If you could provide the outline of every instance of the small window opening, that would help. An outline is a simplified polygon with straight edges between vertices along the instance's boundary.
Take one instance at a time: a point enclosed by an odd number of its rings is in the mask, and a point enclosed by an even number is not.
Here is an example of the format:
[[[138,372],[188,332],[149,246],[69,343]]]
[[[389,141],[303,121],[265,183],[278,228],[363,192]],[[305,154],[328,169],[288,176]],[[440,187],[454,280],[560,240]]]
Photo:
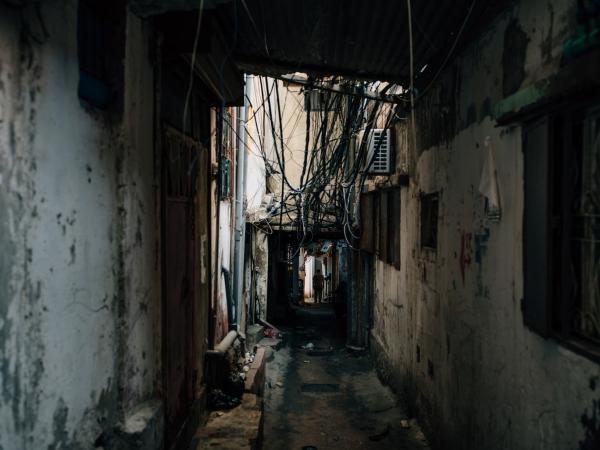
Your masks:
[[[421,196],[421,247],[436,250],[437,248],[437,238],[438,216],[438,208],[439,198],[438,193],[433,193],[431,194],[425,194]]]

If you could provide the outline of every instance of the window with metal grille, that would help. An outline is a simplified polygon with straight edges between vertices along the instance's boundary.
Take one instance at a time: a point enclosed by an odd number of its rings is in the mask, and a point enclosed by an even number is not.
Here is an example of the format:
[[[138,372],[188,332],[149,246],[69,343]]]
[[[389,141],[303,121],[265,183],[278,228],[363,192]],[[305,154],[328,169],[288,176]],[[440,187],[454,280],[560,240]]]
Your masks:
[[[439,197],[438,193],[432,193],[430,194],[422,194],[420,203],[421,207],[421,220],[420,227],[421,247],[436,251],[437,247],[438,217],[438,209]]]
[[[220,199],[226,199],[231,196],[233,179],[232,174],[232,158],[234,149],[233,138],[233,120],[231,112],[227,109],[225,109],[222,114],[221,127],[220,126],[221,142],[220,175]]]
[[[523,146],[525,167],[524,244],[524,292],[523,307],[524,321],[528,327],[544,336],[553,336],[582,353],[600,360],[600,104],[596,102],[569,108],[544,116],[527,124],[523,131]]]

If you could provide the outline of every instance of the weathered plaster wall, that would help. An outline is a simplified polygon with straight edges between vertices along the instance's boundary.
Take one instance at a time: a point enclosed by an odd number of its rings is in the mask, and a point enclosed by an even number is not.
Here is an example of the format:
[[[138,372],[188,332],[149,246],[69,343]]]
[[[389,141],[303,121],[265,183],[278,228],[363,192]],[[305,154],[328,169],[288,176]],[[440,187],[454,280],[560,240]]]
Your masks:
[[[122,160],[118,160],[119,190],[122,235],[121,248],[123,260],[122,278],[124,291],[123,341],[125,349],[125,364],[122,373],[125,391],[124,404],[125,409],[135,408],[136,403],[148,400],[155,396],[161,380],[161,315],[160,218],[160,170],[154,144],[154,70],[150,58],[152,31],[150,25],[131,14],[127,15],[127,27],[124,114],[122,128],[123,144]]]
[[[410,186],[402,190],[401,270],[377,260],[375,270],[374,323],[371,340],[383,374],[404,395],[433,432],[429,435],[438,448],[475,449],[583,449],[584,433],[581,416],[592,417],[600,394],[595,386],[600,372],[597,364],[531,332],[523,324],[520,301],[523,296],[522,235],[523,203],[523,163],[520,127],[496,127],[491,115],[493,105],[505,96],[557,70],[562,42],[573,27],[575,1],[522,1],[500,16],[483,36],[471,45],[447,68],[443,81],[418,105],[417,116],[419,152],[414,155]],[[490,140],[497,168],[503,216],[498,224],[485,219],[483,196],[478,192],[487,136]],[[437,191],[440,195],[437,254],[420,248],[419,194]]]
[[[256,301],[255,305],[256,309],[256,317],[267,321],[267,303],[268,281],[268,234],[256,229],[253,233],[252,249],[254,261],[254,274],[253,272],[255,291]]]
[[[128,16],[124,120],[110,118],[82,104],[77,96],[78,74],[76,29],[77,1],[52,1],[42,3],[41,14],[49,36],[45,38],[33,10],[25,10],[22,20],[18,11],[0,5],[0,414],[0,449],[93,448],[97,438],[108,447],[116,445],[113,433],[117,423],[127,416],[126,410],[154,396],[159,377],[160,347],[160,318],[156,212],[152,134],[152,78],[148,60],[147,29],[138,19]],[[27,29],[44,39],[40,45],[27,33]]]
[[[247,211],[256,211],[260,206],[266,193],[266,170],[263,158],[260,155],[260,150],[258,144],[252,142],[249,144],[251,151],[247,151],[248,165],[248,175],[246,179],[246,193]]]
[[[304,109],[304,96],[300,86],[292,85],[286,85],[282,82],[269,78],[268,83],[269,91],[273,91],[268,101],[263,96],[267,97],[267,91],[262,77],[251,77],[248,82],[253,84],[250,90],[252,94],[251,103],[254,108],[259,111],[256,115],[251,113],[247,128],[251,138],[249,143],[262,143],[264,155],[274,164],[273,170],[280,172],[275,152],[275,144],[280,153],[281,142],[279,136],[279,117],[274,83],[276,83],[279,90],[279,94],[281,118],[281,127],[283,131],[283,140],[286,171],[286,175],[292,186],[297,187],[300,180],[305,145],[306,129],[306,113]],[[273,181],[272,192],[281,192],[281,178],[278,174],[275,178],[279,181]],[[276,130],[276,136],[277,142],[275,143],[269,117],[271,113]],[[254,148],[255,155],[261,157],[260,149]],[[264,104],[264,112],[258,109]],[[290,189],[286,186],[286,190]]]

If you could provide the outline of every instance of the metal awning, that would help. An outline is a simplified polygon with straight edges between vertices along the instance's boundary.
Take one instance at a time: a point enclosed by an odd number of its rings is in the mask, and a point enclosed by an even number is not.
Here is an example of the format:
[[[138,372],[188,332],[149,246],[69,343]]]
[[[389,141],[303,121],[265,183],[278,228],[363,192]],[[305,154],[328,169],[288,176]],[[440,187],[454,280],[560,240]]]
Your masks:
[[[395,82],[407,85],[410,75],[410,56],[408,26],[407,0],[235,0],[217,7],[217,15],[230,31],[236,61],[241,69],[251,73],[276,74],[304,72],[316,75],[333,75]],[[488,22],[507,1],[503,0],[412,0],[412,20],[415,73],[423,82],[427,81],[444,62],[451,51],[455,52]]]
[[[303,72],[315,75],[331,75],[396,82],[407,85],[410,74],[410,69],[407,0],[202,0],[130,0],[131,8],[140,15],[149,15],[171,11],[190,11],[202,4],[205,9],[212,11],[226,37],[225,46],[240,69],[252,73],[280,75],[295,72]],[[413,47],[417,82],[426,83],[447,60],[450,53],[454,54],[489,22],[509,0],[412,0]]]

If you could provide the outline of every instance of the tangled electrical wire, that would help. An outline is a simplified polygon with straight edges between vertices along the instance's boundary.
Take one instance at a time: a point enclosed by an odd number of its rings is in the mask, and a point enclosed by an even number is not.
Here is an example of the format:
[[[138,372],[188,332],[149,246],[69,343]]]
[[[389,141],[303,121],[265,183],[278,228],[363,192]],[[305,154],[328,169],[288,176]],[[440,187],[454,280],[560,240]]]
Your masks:
[[[391,104],[380,100],[387,92],[394,89],[396,85],[334,78],[311,79],[310,85],[301,91],[305,99],[305,107],[299,106],[297,96],[292,95],[292,107],[297,111],[292,131],[297,130],[300,120],[304,118],[304,148],[290,148],[287,142],[290,132],[285,133],[284,115],[291,97],[281,93],[285,88],[280,80],[259,76],[258,80],[258,92],[254,99],[247,100],[261,103],[252,106],[255,130],[247,130],[256,135],[255,143],[259,150],[269,177],[279,185],[275,193],[280,197],[275,199],[268,209],[268,218],[261,222],[271,230],[273,224],[277,224],[279,230],[296,231],[298,240],[301,244],[309,242],[322,231],[342,231],[350,246],[360,235],[359,205],[360,193],[369,174],[369,169],[382,141],[377,139],[374,151],[369,152],[369,138],[373,129],[388,129],[397,121],[402,108],[401,103]],[[291,180],[286,169],[292,162],[300,168],[299,180]],[[374,91],[379,94],[378,100],[362,94]],[[313,98],[319,98],[318,105],[310,105]]]

